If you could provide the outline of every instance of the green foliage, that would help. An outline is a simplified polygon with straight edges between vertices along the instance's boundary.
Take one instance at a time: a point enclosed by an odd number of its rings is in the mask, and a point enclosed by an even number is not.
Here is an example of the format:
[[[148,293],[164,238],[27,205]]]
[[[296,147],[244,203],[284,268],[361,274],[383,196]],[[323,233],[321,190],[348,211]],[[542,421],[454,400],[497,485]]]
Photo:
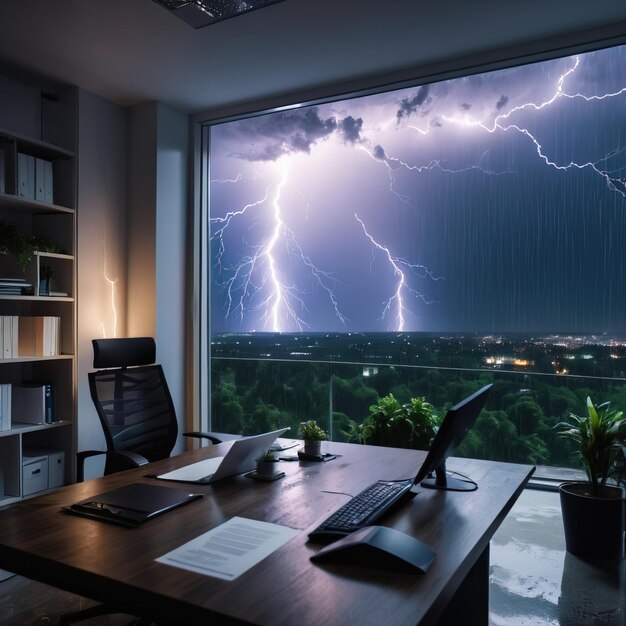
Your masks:
[[[614,456],[623,437],[626,424],[623,412],[610,408],[610,402],[605,402],[597,406],[587,397],[587,414],[583,416],[578,416],[572,413],[569,416],[569,422],[562,422],[557,425],[560,429],[559,434],[563,437],[573,440],[579,446],[578,453],[581,458],[589,480],[592,486],[592,493],[594,497],[600,497],[610,473]]]
[[[321,441],[327,439],[327,435],[325,431],[313,420],[309,420],[300,424],[299,429],[299,435],[303,440],[314,441]]]
[[[626,384],[621,380],[562,377],[531,377],[521,374],[445,370],[380,366],[378,371],[395,370],[375,384],[378,375],[363,376],[363,365],[333,364],[329,380],[329,364],[304,363],[281,363],[261,360],[213,359],[211,381],[212,429],[219,432],[253,434],[290,426],[294,437],[304,414],[325,427],[332,415],[332,436],[334,441],[361,441],[360,431],[370,420],[369,409],[389,394],[378,395],[377,389],[389,389],[397,401],[396,408],[411,398],[426,397],[441,416],[453,404],[489,382],[495,383],[487,406],[454,455],[519,463],[545,464],[566,467],[578,467],[573,457],[578,445],[573,440],[559,435],[555,426],[577,411],[588,395],[602,397],[618,408],[626,405]],[[389,438],[384,445],[407,445],[410,429],[405,425],[402,443]],[[329,382],[332,386],[332,409],[329,405]]]
[[[272,449],[268,449],[268,450],[264,452],[256,459],[257,461],[266,462],[273,462],[278,461],[278,457]]]
[[[35,236],[29,237],[20,232],[14,222],[6,222],[0,219],[0,253],[9,254],[15,257],[22,270],[25,271],[32,258],[35,251],[50,252],[58,252],[58,249],[48,238]]]
[[[369,416],[359,425],[353,423],[351,434],[352,439],[367,444],[419,449],[427,449],[435,435],[439,422],[433,406],[422,397],[413,398],[407,403],[403,405],[391,394],[379,399],[377,404],[371,406]]]

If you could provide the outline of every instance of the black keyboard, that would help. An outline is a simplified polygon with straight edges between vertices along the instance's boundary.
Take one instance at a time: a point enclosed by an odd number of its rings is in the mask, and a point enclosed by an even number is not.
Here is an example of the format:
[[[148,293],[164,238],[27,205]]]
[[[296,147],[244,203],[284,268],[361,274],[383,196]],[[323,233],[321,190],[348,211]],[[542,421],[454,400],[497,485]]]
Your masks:
[[[377,520],[406,494],[410,491],[413,484],[413,480],[405,480],[401,481],[377,481],[352,498],[340,508],[332,514],[308,535],[309,539],[316,542],[330,542],[366,526],[371,525]]]

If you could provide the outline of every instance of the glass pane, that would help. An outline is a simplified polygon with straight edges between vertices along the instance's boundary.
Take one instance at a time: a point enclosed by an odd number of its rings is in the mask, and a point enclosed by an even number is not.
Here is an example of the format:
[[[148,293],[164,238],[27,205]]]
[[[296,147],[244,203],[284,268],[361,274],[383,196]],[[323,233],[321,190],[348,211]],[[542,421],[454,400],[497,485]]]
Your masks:
[[[214,357],[211,361],[211,374],[212,388],[211,398],[213,419],[211,429],[215,431],[248,435],[289,427],[285,437],[298,437],[298,423],[308,420],[314,420],[325,430],[329,431],[329,385],[328,366],[310,363],[288,363],[263,360],[219,359]]]
[[[623,288],[626,263],[626,151],[622,148],[626,90],[626,45],[584,54],[313,106],[302,106],[215,125],[210,128],[209,249],[213,429],[252,433],[313,418],[324,422],[334,439],[344,440],[368,414],[370,406],[391,392],[401,403],[422,395],[441,413],[491,380],[495,384],[488,406],[458,452],[470,456],[545,465],[578,466],[569,443],[558,438],[555,427],[569,412],[584,413],[586,396],[626,409],[626,292]]]

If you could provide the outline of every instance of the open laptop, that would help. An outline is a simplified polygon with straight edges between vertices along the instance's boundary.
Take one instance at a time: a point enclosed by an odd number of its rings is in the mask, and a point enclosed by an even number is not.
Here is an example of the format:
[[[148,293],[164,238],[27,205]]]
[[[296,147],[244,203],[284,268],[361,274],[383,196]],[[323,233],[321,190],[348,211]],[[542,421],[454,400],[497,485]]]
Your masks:
[[[273,442],[289,428],[279,430],[234,440],[232,445],[225,456],[212,458],[197,462],[169,472],[156,476],[156,478],[166,480],[207,484],[250,471],[254,469],[256,459],[269,449]]]

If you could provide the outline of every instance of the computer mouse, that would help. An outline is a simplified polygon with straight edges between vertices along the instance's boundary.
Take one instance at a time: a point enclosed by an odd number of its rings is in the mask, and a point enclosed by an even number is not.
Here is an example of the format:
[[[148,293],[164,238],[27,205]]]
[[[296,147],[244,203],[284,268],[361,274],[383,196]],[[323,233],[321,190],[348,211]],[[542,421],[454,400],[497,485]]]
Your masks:
[[[430,547],[417,539],[394,529],[381,526],[369,526],[356,531],[329,545],[310,557],[312,562],[356,566],[400,572],[425,573],[435,558],[436,554]]]

